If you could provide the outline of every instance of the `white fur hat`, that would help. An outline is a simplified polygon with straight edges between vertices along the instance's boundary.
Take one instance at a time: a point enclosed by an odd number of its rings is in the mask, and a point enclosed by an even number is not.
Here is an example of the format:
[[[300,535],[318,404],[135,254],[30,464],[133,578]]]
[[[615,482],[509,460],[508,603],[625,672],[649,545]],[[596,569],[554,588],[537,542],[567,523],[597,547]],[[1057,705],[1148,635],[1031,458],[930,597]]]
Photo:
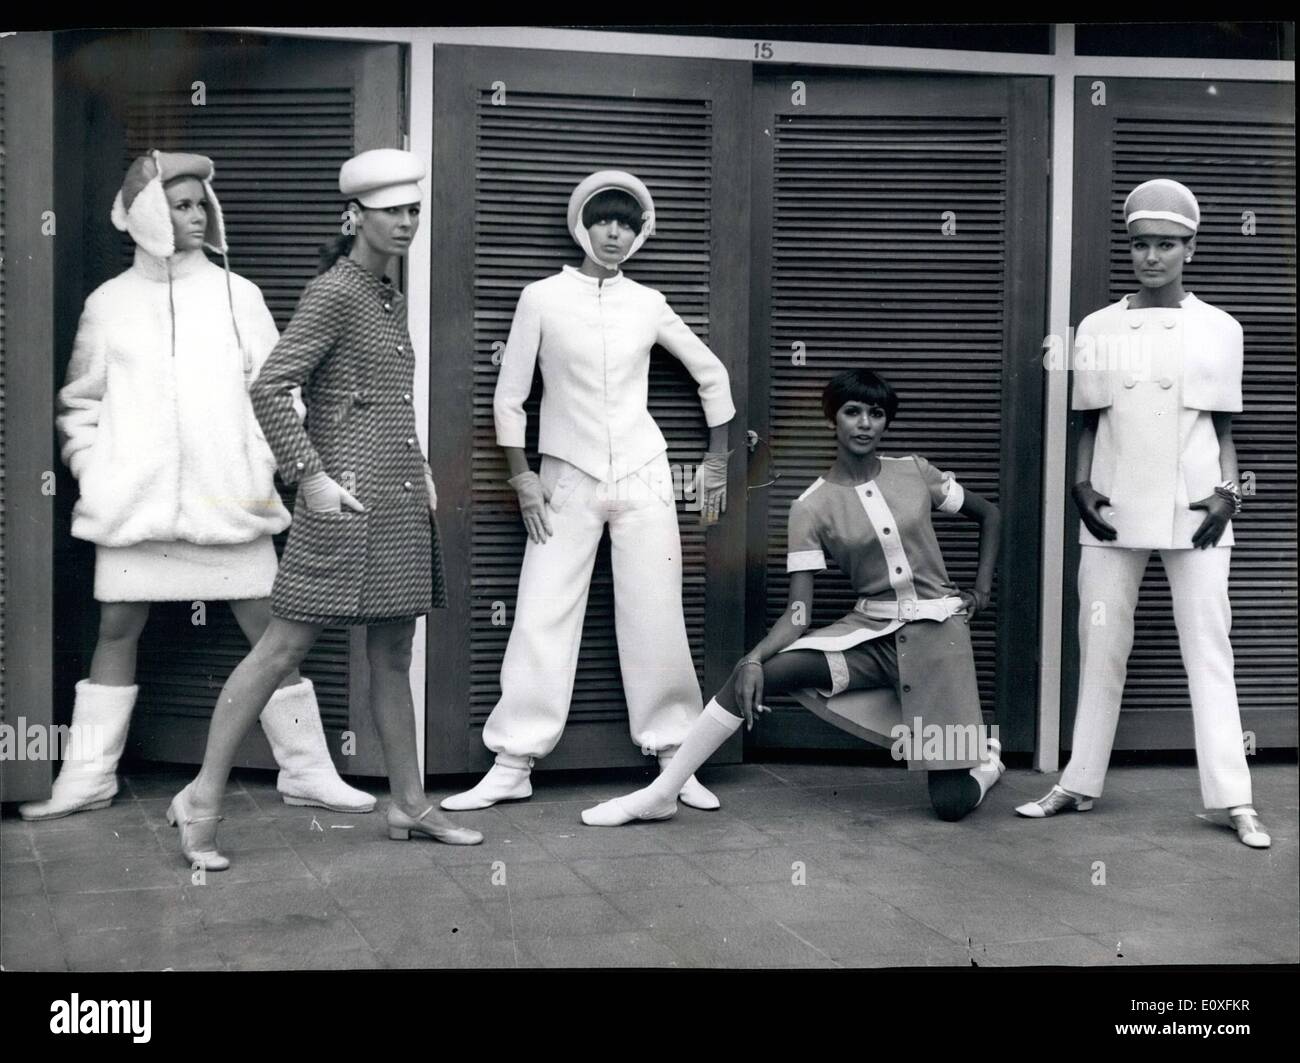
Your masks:
[[[167,153],[154,150],[136,159],[129,169],[112,205],[111,220],[117,229],[128,233],[140,248],[158,258],[170,258],[176,251],[169,204],[164,190],[165,183],[178,177],[193,177],[201,182],[207,201],[207,221],[203,244],[213,251],[224,255],[228,251],[222,211],[211,184],[215,169],[212,160],[206,156],[188,153]]]
[[[567,213],[568,226],[573,237],[589,258],[599,261],[593,253],[588,232],[583,223],[583,212],[587,204],[594,196],[603,191],[614,189],[630,193],[643,208],[643,223],[629,250],[620,263],[632,257],[654,231],[655,211],[653,200],[647,187],[640,179],[627,172],[615,170],[603,170],[593,173],[577,185],[570,197]]]

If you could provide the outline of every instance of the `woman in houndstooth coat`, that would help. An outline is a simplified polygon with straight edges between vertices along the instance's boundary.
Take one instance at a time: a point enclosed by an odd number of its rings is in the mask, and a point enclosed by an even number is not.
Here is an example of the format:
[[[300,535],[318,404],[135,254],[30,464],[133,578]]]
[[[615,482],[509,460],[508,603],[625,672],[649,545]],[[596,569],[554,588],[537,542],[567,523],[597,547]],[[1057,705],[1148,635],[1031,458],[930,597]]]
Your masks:
[[[210,728],[204,763],[197,778],[174,798],[167,817],[181,828],[181,847],[191,864],[221,871],[230,862],[215,849],[215,826],[233,757],[249,725],[283,675],[302,660],[326,625],[366,625],[370,707],[383,749],[393,797],[388,813],[389,837],[409,838],[412,830],[450,844],[477,844],[483,835],[451,825],[426,798],[418,762],[409,675],[415,620],[444,595],[433,520],[436,497],[431,472],[418,447],[412,399],[414,359],[403,299],[386,275],[392,260],[406,254],[419,222],[423,162],[408,152],[382,148],[350,159],[340,172],[340,189],[347,197],[356,236],[344,236],[327,255],[329,267],[308,286],[282,339],[268,358],[252,394],[253,405],[284,479],[299,486],[293,522],[272,593],[272,625],[224,686]],[[293,388],[301,388],[307,416],[302,424],[294,411]]]

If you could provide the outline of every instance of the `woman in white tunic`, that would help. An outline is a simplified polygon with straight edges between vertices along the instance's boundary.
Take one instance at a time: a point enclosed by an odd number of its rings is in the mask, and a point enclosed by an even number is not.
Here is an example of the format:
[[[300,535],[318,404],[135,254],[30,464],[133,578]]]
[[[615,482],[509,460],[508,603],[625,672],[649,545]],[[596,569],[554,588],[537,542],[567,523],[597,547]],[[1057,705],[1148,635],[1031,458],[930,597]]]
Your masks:
[[[1230,518],[1242,508],[1231,415],[1242,410],[1243,332],[1234,318],[1183,290],[1183,270],[1193,257],[1201,212],[1193,193],[1178,182],[1159,178],[1135,187],[1124,205],[1132,260],[1140,291],[1086,317],[1076,333],[1073,409],[1085,411],[1073,494],[1081,514],[1079,585],[1080,684],[1071,760],[1050,793],[1015,810],[1022,816],[1041,819],[1069,809],[1087,811],[1101,794],[1120,712],[1139,588],[1152,549],[1159,550],[1169,580],[1181,654],[1189,682],[1202,801],[1207,809],[1226,809],[1242,843],[1264,849],[1271,843],[1253,807],[1234,678],[1228,579],[1233,533]]]
[[[684,739],[676,758],[651,786],[582,812],[588,826],[617,826],[637,820],[666,819],[677,812],[676,785],[710,756],[746,720],[751,726],[764,696],[812,688],[828,698],[848,690],[894,688],[913,736],[898,751],[908,750],[909,769],[927,771],[931,802],[940,818],[958,821],[976,807],[1004,771],[996,738],[980,746],[984,734],[968,622],[990,599],[1000,535],[998,509],[916,454],[889,458],[877,453],[880,440],[898,410],[898,396],[888,384],[870,370],[849,370],[830,380],[823,393],[823,412],[835,430],[838,454],[832,468],[791,504],[787,564],[791,576],[788,610],[740,663]],[[963,514],[981,524],[978,572],[974,591],[960,591],[948,577],[931,521],[931,511]],[[829,557],[847,575],[860,599],[854,610],[829,626],[809,633],[815,573],[827,569]],[[858,734],[840,714],[826,710],[823,718]]]
[[[669,306],[663,294],[626,277],[619,268],[654,232],[654,203],[643,181],[623,171],[598,171],[579,183],[569,199],[568,225],[585,261],[528,285],[521,294],[502,359],[494,403],[497,443],[504,448],[528,537],[520,576],[517,607],[501,671],[501,697],[484,726],[483,742],[496,756],[493,767],[475,788],[441,802],[449,810],[478,809],[531,796],[530,771],[535,759],[549,754],[562,734],[569,708],[594,560],[604,528],[609,527],[616,607],[615,624],[632,741],[666,766],[703,705],[681,610],[682,559],[674,489],[663,436],[646,407],[651,349],[657,343],[681,361],[696,381],[711,438],[698,477],[704,523],[715,522],[725,503],[728,424],[735,415],[726,367]],[[540,476],[529,469],[525,454],[526,402],[538,366],[543,380],[539,430]],[[689,774],[679,783],[683,800],[697,808],[716,809],[719,801]]]

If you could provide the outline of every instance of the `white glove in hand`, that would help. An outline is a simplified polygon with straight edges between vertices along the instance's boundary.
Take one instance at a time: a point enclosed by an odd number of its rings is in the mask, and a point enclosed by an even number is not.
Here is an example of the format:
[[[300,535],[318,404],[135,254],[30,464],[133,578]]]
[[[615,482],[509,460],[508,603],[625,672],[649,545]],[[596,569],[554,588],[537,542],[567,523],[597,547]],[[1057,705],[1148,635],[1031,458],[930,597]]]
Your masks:
[[[309,509],[315,512],[340,512],[344,505],[357,512],[364,512],[364,508],[354,496],[323,472],[316,472],[300,481],[299,488]]]
[[[553,533],[546,511],[546,497],[539,475],[529,470],[511,478],[507,481],[517,492],[522,518],[531,540],[539,544],[544,544]]]
[[[707,526],[716,523],[726,508],[727,480],[727,470],[731,451],[725,452],[706,452],[697,470],[695,486],[697,494],[701,501],[701,523]]]

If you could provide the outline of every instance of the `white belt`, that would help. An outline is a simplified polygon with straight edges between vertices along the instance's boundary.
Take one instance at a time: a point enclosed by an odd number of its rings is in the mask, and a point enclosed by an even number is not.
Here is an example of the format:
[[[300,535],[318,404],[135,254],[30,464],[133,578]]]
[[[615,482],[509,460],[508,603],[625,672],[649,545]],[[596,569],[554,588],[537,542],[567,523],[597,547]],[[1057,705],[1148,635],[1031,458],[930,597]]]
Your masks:
[[[864,598],[858,601],[854,610],[870,619],[907,622],[915,620],[929,620],[942,621],[965,610],[964,600],[957,596],[946,596],[941,598],[924,600],[908,599],[893,601],[875,601]]]

